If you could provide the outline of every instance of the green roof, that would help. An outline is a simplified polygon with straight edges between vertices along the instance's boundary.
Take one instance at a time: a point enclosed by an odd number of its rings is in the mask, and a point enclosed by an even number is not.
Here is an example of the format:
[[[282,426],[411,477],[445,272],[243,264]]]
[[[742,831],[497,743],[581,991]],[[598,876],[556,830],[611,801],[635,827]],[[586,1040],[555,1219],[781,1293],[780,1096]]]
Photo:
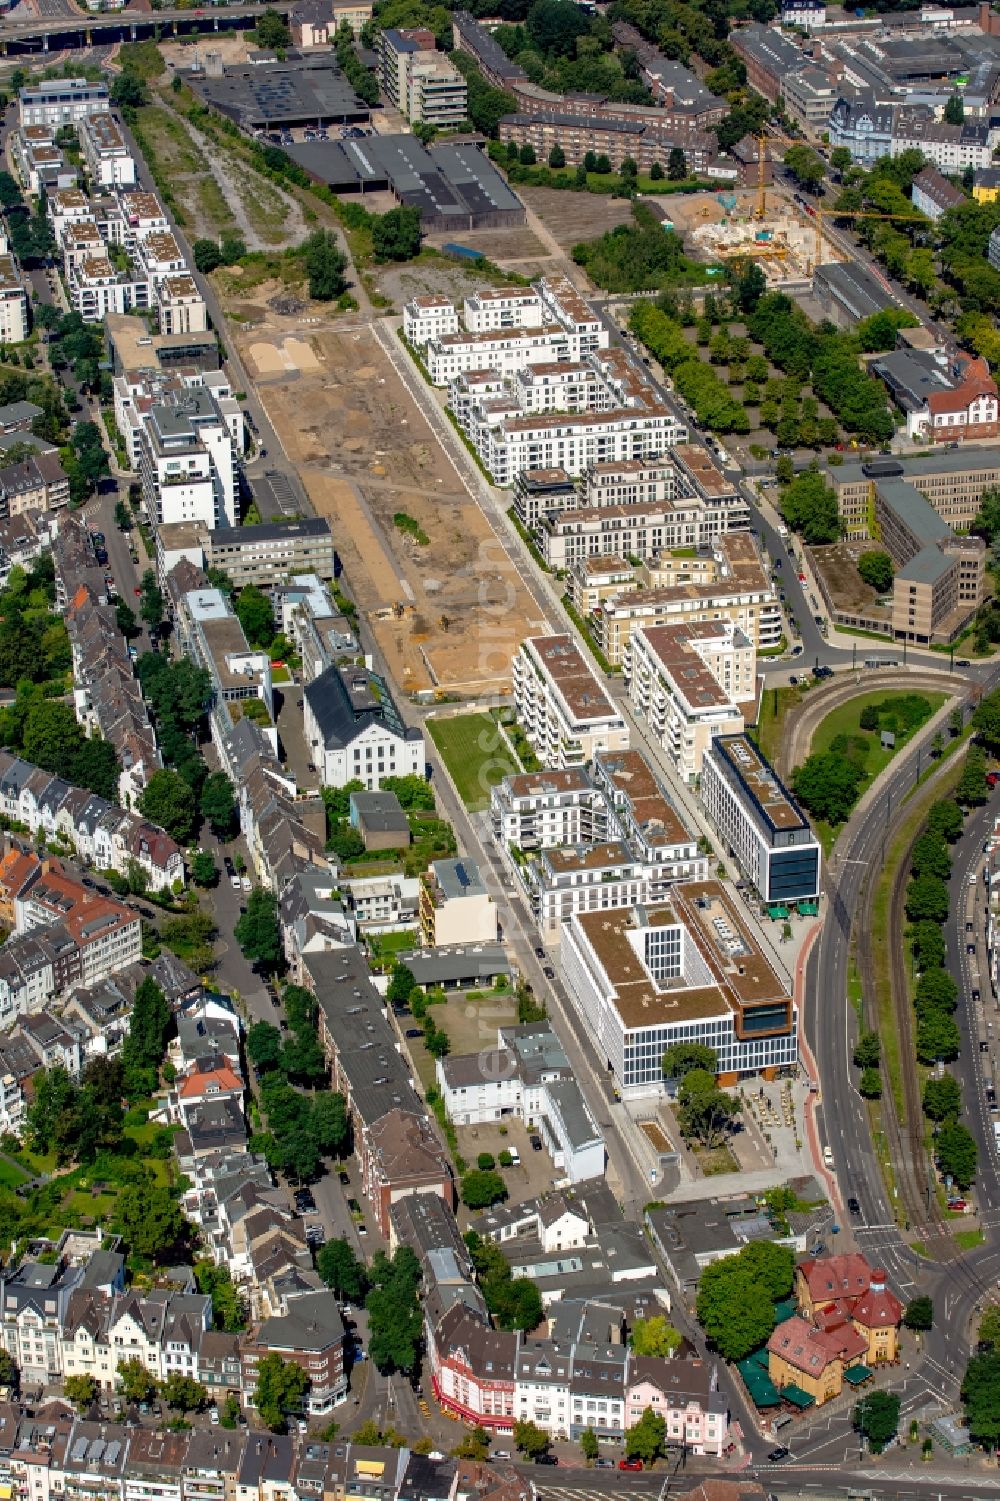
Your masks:
[[[852,1385],[858,1386],[870,1378],[872,1374],[871,1370],[863,1365],[859,1365],[848,1368],[844,1372],[844,1379]]]
[[[814,1404],[815,1398],[793,1383],[782,1388],[780,1394],[782,1398],[797,1407],[803,1409]]]

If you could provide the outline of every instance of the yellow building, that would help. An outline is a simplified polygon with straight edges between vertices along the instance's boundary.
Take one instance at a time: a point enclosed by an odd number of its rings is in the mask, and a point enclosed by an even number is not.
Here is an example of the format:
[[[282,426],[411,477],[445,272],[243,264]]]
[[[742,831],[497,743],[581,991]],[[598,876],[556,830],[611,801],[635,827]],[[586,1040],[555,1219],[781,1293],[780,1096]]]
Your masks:
[[[974,200],[980,203],[991,203],[997,201],[1000,196],[1000,169],[990,167],[981,169],[975,172],[972,191]]]
[[[867,1351],[865,1361],[869,1365],[895,1362],[898,1357],[898,1332],[903,1310],[899,1300],[886,1284],[886,1274],[882,1268],[871,1268],[865,1257],[858,1253],[809,1259],[796,1267],[795,1292],[801,1316],[810,1323],[832,1327],[834,1320],[849,1322],[866,1341]]]

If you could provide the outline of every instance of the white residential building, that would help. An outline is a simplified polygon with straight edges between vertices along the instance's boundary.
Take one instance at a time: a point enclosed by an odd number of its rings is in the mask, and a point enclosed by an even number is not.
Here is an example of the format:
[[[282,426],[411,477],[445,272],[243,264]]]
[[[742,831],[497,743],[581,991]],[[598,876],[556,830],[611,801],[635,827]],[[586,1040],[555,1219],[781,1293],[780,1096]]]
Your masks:
[[[466,329],[474,333],[483,333],[501,330],[542,328],[546,316],[541,296],[534,288],[497,288],[480,290],[466,297],[463,306],[463,321]]]
[[[0,343],[19,344],[28,337],[28,302],[25,286],[16,262],[12,254],[0,254]]]
[[[495,425],[485,420],[477,424],[472,439],[483,462],[499,487],[511,486],[525,470],[562,468],[569,476],[581,475],[594,464],[650,459],[687,438],[687,430],[668,407],[627,407],[601,412],[571,412],[529,416],[506,415]]]
[[[712,738],[703,754],[700,787],[701,801],[723,839],[728,852],[733,855],[766,904],[818,903],[821,884],[821,847],[800,807],[781,782],[758,748],[744,736]]]
[[[109,106],[109,92],[106,82],[91,82],[82,78],[57,78],[24,86],[18,96],[19,122],[22,127],[36,125],[59,126],[78,123],[91,114],[107,113]]]
[[[513,692],[516,715],[543,766],[558,769],[590,762],[598,751],[617,751],[629,748],[629,732],[624,719],[583,654],[576,638],[566,635],[527,638],[521,645],[513,660]]]
[[[239,519],[239,459],[244,449],[244,422],[239,404],[231,397],[216,398],[205,385],[170,393],[143,415],[139,464],[145,509],[156,523],[199,522],[209,529],[235,526]]]
[[[80,120],[79,133],[81,147],[91,181],[97,187],[130,187],[136,183],[136,163],[126,144],[118,123],[110,113],[93,113]]]
[[[645,721],[684,782],[693,783],[700,774],[704,750],[715,735],[741,735],[744,727],[743,705],[753,705],[756,692],[756,651],[739,627],[727,621],[634,628],[625,656],[624,670],[633,709]]]
[[[329,667],[305,687],[304,694],[304,731],[308,747],[323,785],[342,787],[355,778],[362,780],[368,790],[378,790],[384,776],[425,775],[425,745],[420,729],[405,725],[384,681],[365,667]]]
[[[203,297],[190,273],[186,271],[180,274],[165,276],[155,284],[155,303],[158,314],[160,334],[168,335],[205,333],[208,328],[207,308]]]
[[[578,914],[570,919],[561,943],[563,973],[582,1027],[613,1074],[617,1088],[627,1098],[660,1093],[663,1089],[663,1052],[675,1042],[697,1042],[714,1048],[719,1074],[726,1083],[766,1069],[791,1066],[797,1061],[797,1015],[787,977],[778,973],[751,930],[736,898],[716,881],[675,886],[667,903],[645,910]]]
[[[413,297],[403,308],[403,334],[409,344],[421,351],[432,340],[460,331],[458,314],[453,302],[442,294],[427,294]]]

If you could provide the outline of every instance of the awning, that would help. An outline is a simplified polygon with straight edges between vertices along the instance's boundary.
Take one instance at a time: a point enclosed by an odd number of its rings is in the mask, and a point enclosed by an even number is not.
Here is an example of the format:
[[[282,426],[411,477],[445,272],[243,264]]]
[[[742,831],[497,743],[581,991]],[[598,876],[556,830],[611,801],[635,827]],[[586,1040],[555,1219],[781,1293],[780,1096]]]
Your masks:
[[[777,1303],[774,1306],[775,1317],[776,1325],[784,1322],[795,1315],[797,1310],[797,1306],[795,1300],[790,1298]]]
[[[787,919],[790,914],[790,909],[786,906],[782,905],[770,906],[768,910],[769,916],[773,919]]]
[[[853,1386],[858,1386],[868,1380],[872,1375],[871,1369],[863,1365],[859,1365],[848,1368],[844,1372],[844,1379]]]
[[[800,915],[818,915],[818,902],[812,901],[803,901],[798,903],[798,911]]]
[[[781,1397],[795,1406],[802,1409],[814,1404],[815,1398],[793,1383],[781,1389]]]
[[[777,1406],[780,1402],[780,1396],[768,1374],[757,1362],[753,1356],[738,1363],[738,1367],[750,1396],[756,1407],[760,1408]]]

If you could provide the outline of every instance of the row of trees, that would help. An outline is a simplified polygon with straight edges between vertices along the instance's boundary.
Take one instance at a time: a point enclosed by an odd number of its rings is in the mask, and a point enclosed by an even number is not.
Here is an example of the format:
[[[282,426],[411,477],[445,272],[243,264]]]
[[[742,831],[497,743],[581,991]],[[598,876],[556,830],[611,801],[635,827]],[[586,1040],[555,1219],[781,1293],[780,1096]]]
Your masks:
[[[641,301],[633,309],[630,319],[630,328],[673,379],[677,388],[692,407],[699,425],[721,433],[751,431],[744,405],[734,397],[712,368],[701,360],[685,337],[682,324],[652,302]],[[661,239],[669,241],[672,237],[661,235]]]
[[[317,1003],[312,994],[302,986],[287,986],[282,997],[290,1031],[287,1039],[270,1023],[256,1022],[247,1034],[247,1057],[257,1071],[261,1086],[260,1099],[268,1129],[253,1137],[254,1149],[262,1152],[271,1167],[303,1182],[317,1177],[323,1157],[341,1157],[350,1147],[350,1127],[344,1097],[328,1088],[326,1062],[317,1029]]]
[[[956,802],[940,801],[931,808],[924,830],[915,842],[911,854],[911,874],[906,895],[906,913],[911,925],[908,936],[918,976],[913,999],[917,1022],[915,1043],[918,1061],[927,1066],[955,1059],[960,1051],[960,1033],[954,1017],[958,1001],[958,986],[946,968],[943,926],[951,909],[947,884],[953,868],[949,846],[961,835],[964,820]],[[977,1168],[977,1145],[969,1130],[958,1120],[962,1107],[960,1083],[952,1074],[927,1079],[923,1093],[923,1110],[934,1124],[936,1160],[942,1173],[951,1177],[960,1188],[970,1187]]]

